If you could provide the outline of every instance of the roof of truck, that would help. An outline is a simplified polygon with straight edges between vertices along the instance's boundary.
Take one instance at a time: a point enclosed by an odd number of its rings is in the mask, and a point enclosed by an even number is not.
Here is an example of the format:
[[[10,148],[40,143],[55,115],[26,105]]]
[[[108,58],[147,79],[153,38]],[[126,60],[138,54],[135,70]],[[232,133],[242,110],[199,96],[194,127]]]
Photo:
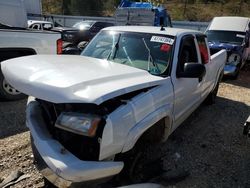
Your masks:
[[[165,30],[161,30],[161,27],[151,26],[115,26],[113,27],[109,27],[102,29],[105,30],[120,31],[133,32],[146,33],[157,34],[161,34],[175,36],[185,33],[201,33],[201,32],[193,30],[183,29],[176,28],[164,27]]]
[[[230,16],[226,17],[214,17],[208,29],[209,30],[215,30],[230,31],[234,31],[245,32],[247,29],[249,21],[250,23],[250,18],[245,17],[241,17]]]

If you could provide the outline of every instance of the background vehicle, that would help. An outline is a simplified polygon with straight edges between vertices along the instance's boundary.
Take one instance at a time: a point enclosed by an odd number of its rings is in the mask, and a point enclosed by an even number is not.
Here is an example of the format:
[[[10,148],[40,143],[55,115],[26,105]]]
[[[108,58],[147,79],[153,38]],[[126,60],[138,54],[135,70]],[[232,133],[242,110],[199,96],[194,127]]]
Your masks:
[[[54,26],[52,22],[45,21],[35,20],[28,20],[28,28],[32,29],[41,30],[51,30]]]
[[[214,103],[226,59],[225,49],[210,57],[206,36],[200,32],[170,28],[166,29],[158,27],[127,26],[125,27],[111,27],[104,29],[89,43],[80,56],[48,56],[24,57],[4,62],[2,68],[5,76],[12,85],[21,91],[36,98],[30,98],[27,108],[27,125],[31,132],[33,151],[40,170],[47,179],[57,186],[78,183],[85,183],[89,181],[103,181],[120,173],[134,182],[145,181],[149,176],[140,176],[141,173],[146,172],[150,156],[145,152],[167,138],[205,99],[209,103]],[[34,73],[29,70],[33,68],[37,69]],[[155,173],[160,173],[158,165]]]
[[[84,20],[73,25],[72,28],[63,28],[57,27],[59,28],[54,28],[54,30],[60,30],[63,34],[63,39],[64,41],[70,43],[64,47],[72,46],[76,46],[81,42],[85,41],[89,41],[102,29],[106,27],[112,26],[114,25],[113,23],[97,21],[89,20]]]
[[[25,6],[23,1],[13,0],[7,1],[0,1],[0,22],[2,22],[0,25],[0,66],[2,61],[12,58],[23,56],[38,54],[54,54],[61,53],[62,49],[61,34],[56,32],[34,31],[27,29],[27,18]],[[0,72],[0,99],[13,100],[19,99],[25,97],[24,95],[7,83],[1,71]],[[15,14],[12,13],[15,12]]]
[[[130,25],[159,26],[172,27],[171,19],[165,7],[161,6],[154,6],[152,3],[148,2],[135,2],[128,0],[122,0],[120,4],[116,10],[114,17],[115,17],[115,21],[116,25]]]
[[[232,76],[233,78],[237,78],[240,70],[244,65],[247,60],[250,60],[250,54],[245,54],[250,51],[246,49],[250,46],[244,46],[244,40],[246,33],[247,28],[248,30],[248,23],[250,22],[250,18],[240,17],[215,17],[210,24],[207,29],[205,33],[207,34],[209,43],[209,47],[212,54],[217,52],[222,49],[226,49],[228,56],[227,62],[224,70],[224,74]]]
[[[55,27],[51,30],[56,31],[58,31],[62,33],[63,45],[63,54],[79,55],[83,49],[94,36],[102,29],[106,27],[112,26],[114,25],[113,23],[97,21],[87,20],[76,23],[72,28],[62,27]]]

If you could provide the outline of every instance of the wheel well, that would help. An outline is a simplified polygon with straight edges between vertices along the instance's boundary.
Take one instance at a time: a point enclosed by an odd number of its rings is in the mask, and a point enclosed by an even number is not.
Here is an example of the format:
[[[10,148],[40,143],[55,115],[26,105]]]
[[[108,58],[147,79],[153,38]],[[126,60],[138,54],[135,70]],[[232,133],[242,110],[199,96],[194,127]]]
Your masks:
[[[0,62],[8,59],[24,56],[31,55],[35,55],[36,53],[34,49],[26,48],[3,48],[5,49],[0,49]]]
[[[171,129],[171,125],[168,117],[164,117],[144,132],[136,143],[137,144],[148,142],[153,143],[158,143],[166,140],[170,134]]]

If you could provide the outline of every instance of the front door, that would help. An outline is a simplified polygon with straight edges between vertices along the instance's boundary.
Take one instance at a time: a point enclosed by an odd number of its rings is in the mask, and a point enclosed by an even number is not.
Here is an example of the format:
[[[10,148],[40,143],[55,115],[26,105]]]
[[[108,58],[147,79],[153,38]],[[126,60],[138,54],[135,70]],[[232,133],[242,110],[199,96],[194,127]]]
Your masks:
[[[177,128],[193,111],[200,104],[201,98],[202,81],[197,78],[182,78],[178,77],[178,73],[183,71],[184,69],[184,64],[189,62],[196,63],[200,63],[198,59],[197,49],[195,41],[195,37],[192,35],[186,35],[181,39],[177,63],[175,68],[174,66],[171,72],[172,76],[174,88],[175,95],[174,108],[174,118],[173,129]]]

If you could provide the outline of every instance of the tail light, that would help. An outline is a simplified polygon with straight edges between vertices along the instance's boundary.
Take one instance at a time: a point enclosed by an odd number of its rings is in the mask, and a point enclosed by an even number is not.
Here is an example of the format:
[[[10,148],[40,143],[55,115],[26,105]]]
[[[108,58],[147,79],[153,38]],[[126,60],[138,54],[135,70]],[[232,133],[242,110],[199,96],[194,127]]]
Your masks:
[[[58,39],[57,42],[57,54],[62,54],[63,48],[63,43],[62,39]]]

